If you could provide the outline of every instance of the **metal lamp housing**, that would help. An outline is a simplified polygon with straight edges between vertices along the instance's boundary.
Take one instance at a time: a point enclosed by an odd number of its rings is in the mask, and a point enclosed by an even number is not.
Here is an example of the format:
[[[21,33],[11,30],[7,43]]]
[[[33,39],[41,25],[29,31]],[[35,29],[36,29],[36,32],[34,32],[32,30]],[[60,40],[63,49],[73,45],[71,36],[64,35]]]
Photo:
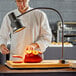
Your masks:
[[[8,15],[11,22],[11,26],[13,29],[14,34],[15,33],[20,31],[24,29],[26,27],[22,26],[22,23],[21,22],[19,18],[18,20],[13,12]]]

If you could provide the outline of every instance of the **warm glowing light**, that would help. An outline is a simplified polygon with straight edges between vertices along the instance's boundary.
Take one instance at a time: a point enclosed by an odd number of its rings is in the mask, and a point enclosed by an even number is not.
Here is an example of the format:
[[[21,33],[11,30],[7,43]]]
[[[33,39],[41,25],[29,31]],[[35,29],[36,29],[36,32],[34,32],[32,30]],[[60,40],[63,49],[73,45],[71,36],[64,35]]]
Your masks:
[[[14,33],[18,32],[24,29],[26,27],[22,27],[24,28],[21,28],[15,31]]]

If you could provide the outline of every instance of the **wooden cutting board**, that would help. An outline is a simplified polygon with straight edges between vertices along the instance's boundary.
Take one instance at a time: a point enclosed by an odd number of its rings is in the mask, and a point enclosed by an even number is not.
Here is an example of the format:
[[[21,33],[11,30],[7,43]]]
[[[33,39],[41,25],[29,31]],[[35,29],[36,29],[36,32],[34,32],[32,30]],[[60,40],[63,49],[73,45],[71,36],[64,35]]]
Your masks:
[[[68,62],[67,64],[63,64],[59,63],[59,60],[43,60],[42,62],[38,63],[14,63],[11,61],[7,61],[6,64],[9,68],[62,68],[69,67],[69,66]]]

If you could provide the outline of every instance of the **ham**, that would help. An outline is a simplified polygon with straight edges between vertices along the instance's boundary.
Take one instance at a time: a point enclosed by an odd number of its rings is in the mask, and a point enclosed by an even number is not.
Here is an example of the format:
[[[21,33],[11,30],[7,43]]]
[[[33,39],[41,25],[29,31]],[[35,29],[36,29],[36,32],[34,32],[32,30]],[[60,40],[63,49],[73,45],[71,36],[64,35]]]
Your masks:
[[[41,51],[31,50],[26,50],[24,59],[23,58],[23,57],[16,55],[11,56],[15,58],[19,58],[23,59],[25,61],[12,61],[15,63],[23,63],[21,62],[28,63],[38,63],[42,61],[42,52]]]

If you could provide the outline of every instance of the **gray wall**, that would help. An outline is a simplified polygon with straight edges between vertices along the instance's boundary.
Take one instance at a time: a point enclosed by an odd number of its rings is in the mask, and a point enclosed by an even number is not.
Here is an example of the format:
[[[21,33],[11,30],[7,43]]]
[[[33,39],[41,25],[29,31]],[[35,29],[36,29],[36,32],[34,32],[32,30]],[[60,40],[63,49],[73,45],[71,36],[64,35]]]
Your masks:
[[[48,6],[46,7],[51,7],[56,9],[62,14],[64,21],[76,21],[76,0],[29,0],[31,1],[30,4],[32,7],[46,6],[44,7]],[[16,8],[15,0],[0,0],[0,26],[2,21],[2,20],[4,16],[7,12]],[[49,21],[54,23],[55,22],[59,20],[60,20],[56,13],[51,11],[47,11],[47,13]]]

